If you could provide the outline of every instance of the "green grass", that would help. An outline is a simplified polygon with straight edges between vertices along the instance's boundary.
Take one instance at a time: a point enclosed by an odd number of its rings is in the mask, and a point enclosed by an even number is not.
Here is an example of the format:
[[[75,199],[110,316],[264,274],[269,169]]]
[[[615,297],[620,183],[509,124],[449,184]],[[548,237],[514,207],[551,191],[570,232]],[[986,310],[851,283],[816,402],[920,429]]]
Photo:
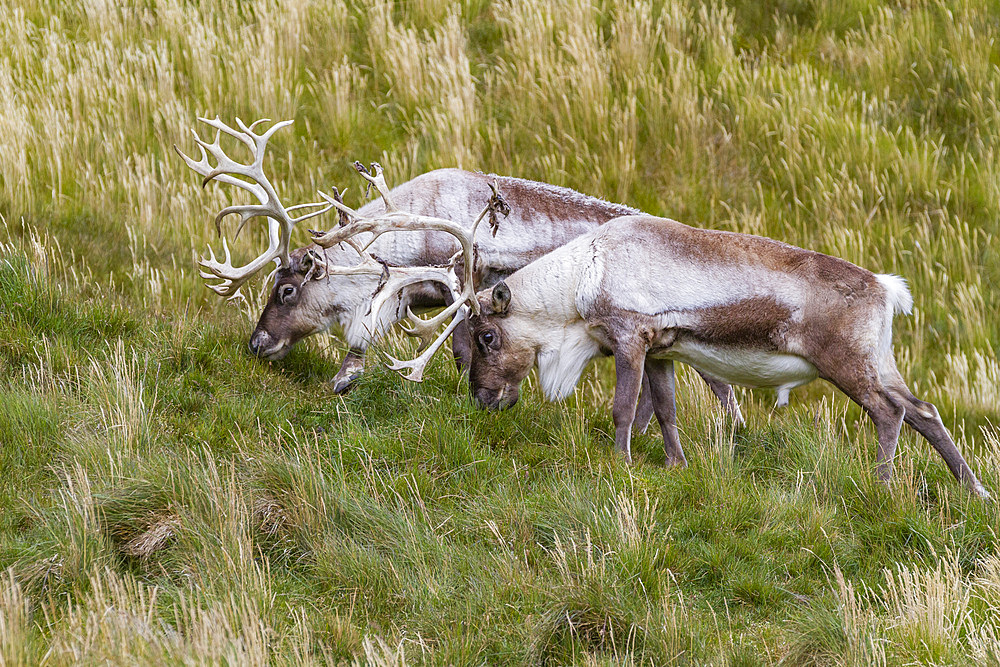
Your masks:
[[[899,365],[918,394],[934,402],[987,487],[1000,492],[1000,368],[997,358],[1000,269],[1000,125],[996,11],[963,3],[582,3],[407,2],[393,5],[306,0],[284,3],[10,3],[0,8],[0,294],[0,571],[0,664],[146,663],[595,664],[995,664],[1000,658],[1000,549],[997,506],[968,497],[924,440],[905,432],[892,487],[873,480],[875,432],[859,410],[821,383],[794,394],[790,409],[772,414],[768,392],[740,392],[749,426],[735,434],[694,374],[679,377],[681,437],[691,467],[666,470],[658,428],[636,438],[631,468],[613,455],[611,364],[598,362],[564,405],[545,404],[532,377],[512,411],[492,415],[472,408],[467,383],[442,354],[421,385],[410,384],[375,364],[348,396],[329,389],[344,345],[331,338],[310,340],[279,363],[260,363],[244,352],[262,283],[242,308],[227,306],[200,285],[193,263],[229,193],[200,183],[171,152],[198,115],[296,118],[295,130],[275,137],[268,167],[287,202],[306,200],[316,188],[351,184],[350,161],[379,159],[393,184],[434,167],[458,165],[560,183],[697,225],[769,235],[909,279],[917,313],[895,322]],[[245,232],[237,248],[247,256],[261,239]],[[410,344],[394,337],[385,344],[397,356]]]

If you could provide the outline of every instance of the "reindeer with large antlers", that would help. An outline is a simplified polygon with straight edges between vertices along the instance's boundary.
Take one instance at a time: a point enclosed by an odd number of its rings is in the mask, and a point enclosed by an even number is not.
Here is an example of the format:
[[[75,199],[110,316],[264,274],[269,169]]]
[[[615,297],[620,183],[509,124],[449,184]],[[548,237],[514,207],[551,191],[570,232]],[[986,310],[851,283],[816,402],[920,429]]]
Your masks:
[[[384,211],[374,201],[355,211],[344,205],[335,187],[330,195],[319,193],[323,201],[284,208],[263,171],[262,162],[268,139],[292,121],[277,123],[259,135],[254,130],[262,120],[247,126],[237,118],[238,131],[217,119],[199,119],[217,131],[212,144],[194,135],[202,155],[198,162],[177,150],[188,166],[204,177],[203,185],[214,179],[243,188],[259,199],[259,205],[229,206],[216,217],[217,229],[226,216],[237,213],[241,218],[236,234],[254,217],[267,217],[269,246],[261,256],[241,267],[234,266],[224,237],[222,262],[212,253],[201,261],[202,275],[216,293],[232,299],[251,276],[275,260],[279,265],[271,295],[249,344],[254,354],[271,359],[281,358],[297,340],[339,324],[351,349],[334,381],[334,390],[343,391],[363,366],[365,348],[406,317],[414,324],[406,331],[422,339],[422,354],[410,362],[390,361],[410,379],[419,380],[428,361],[451,333],[456,357],[467,361],[471,354],[464,316],[465,308],[479,308],[471,297],[473,286],[488,287],[538,257],[613,218],[636,210],[557,187],[515,178],[483,175],[452,169],[435,170],[389,191],[380,167],[375,164],[371,174],[357,162],[358,173],[381,195]],[[290,233],[298,223],[334,210],[340,212],[340,224],[327,232],[314,232],[314,245],[289,252]],[[737,422],[743,422],[732,387],[703,375],[710,387]],[[239,164],[224,153],[219,141],[223,134],[233,137],[249,148],[253,157],[251,164]],[[643,429],[652,416],[652,404],[644,394],[636,424]],[[488,214],[493,234],[472,245],[477,226]],[[415,318],[412,308],[446,308],[428,321]],[[497,193],[497,182],[510,199],[509,209]],[[493,190],[487,206],[482,209],[488,186]],[[438,336],[434,332],[451,317],[448,327]],[[506,214],[498,234],[497,213]],[[297,218],[291,212],[306,211]]]
[[[241,219],[236,234],[252,219],[265,216],[269,225],[269,248],[245,266],[233,267],[228,246],[224,241],[224,261],[219,262],[210,248],[210,257],[200,262],[202,278],[222,280],[208,286],[221,296],[234,297],[249,278],[275,259],[283,266],[290,265],[289,250],[291,231],[299,223],[337,208],[341,213],[341,225],[328,232],[310,230],[321,250],[344,244],[356,253],[358,262],[349,266],[329,265],[320,253],[308,252],[311,272],[321,271],[324,276],[377,276],[380,282],[373,296],[367,319],[368,331],[385,331],[383,309],[407,287],[422,283],[436,283],[448,290],[451,302],[443,311],[428,320],[417,317],[407,306],[407,317],[413,324],[406,332],[421,339],[421,352],[416,359],[405,361],[390,358],[390,369],[405,372],[406,379],[420,381],[427,364],[463,319],[466,305],[478,313],[474,286],[475,248],[473,240],[480,222],[489,215],[491,227],[496,230],[499,215],[510,211],[494,184],[491,196],[470,230],[449,220],[404,212],[394,204],[380,165],[373,163],[371,173],[359,162],[354,163],[358,173],[381,195],[386,207],[385,213],[377,218],[364,218],[343,203],[336,188],[332,196],[318,192],[323,201],[284,208],[262,168],[264,152],[271,135],[292,121],[278,122],[260,136],[252,131],[262,120],[247,126],[238,118],[239,132],[217,119],[203,121],[217,130],[215,141],[208,143],[195,136],[202,155],[197,162],[177,150],[188,166],[204,176],[203,184],[215,179],[244,189],[256,196],[260,203],[225,207],[216,217],[215,223],[220,232],[222,219],[236,213]],[[406,231],[439,231],[452,235],[462,248],[445,266],[390,266],[366,251],[384,233]],[[220,140],[223,132],[238,139],[251,149],[254,159],[248,166],[234,161],[221,149]],[[290,212],[309,208],[318,209],[293,218]],[[459,281],[456,272],[459,258],[463,269],[463,279]],[[436,335],[438,327],[451,320],[443,332]]]

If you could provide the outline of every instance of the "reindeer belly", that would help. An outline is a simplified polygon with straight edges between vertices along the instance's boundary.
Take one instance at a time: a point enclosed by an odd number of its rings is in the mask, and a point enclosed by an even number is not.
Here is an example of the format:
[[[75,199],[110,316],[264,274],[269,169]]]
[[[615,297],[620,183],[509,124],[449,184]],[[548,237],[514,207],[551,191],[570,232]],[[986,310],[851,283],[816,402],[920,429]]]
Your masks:
[[[763,349],[709,344],[692,340],[679,339],[670,347],[655,355],[685,363],[728,383],[754,388],[766,387],[787,390],[808,383],[817,377],[817,368],[800,356]]]

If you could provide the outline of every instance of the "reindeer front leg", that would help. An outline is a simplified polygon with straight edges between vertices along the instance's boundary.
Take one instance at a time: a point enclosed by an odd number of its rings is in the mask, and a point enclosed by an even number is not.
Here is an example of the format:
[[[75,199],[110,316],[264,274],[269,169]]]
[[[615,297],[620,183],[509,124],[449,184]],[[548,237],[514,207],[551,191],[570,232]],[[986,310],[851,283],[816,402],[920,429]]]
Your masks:
[[[651,397],[664,439],[665,462],[667,466],[685,467],[687,464],[680,441],[676,421],[675,378],[673,361],[659,359],[647,358],[645,362],[645,368],[650,388]]]
[[[365,351],[351,348],[345,356],[342,362],[340,369],[332,381],[334,392],[338,394],[346,392],[352,384],[364,371]]]
[[[707,375],[700,370],[694,369],[705,382],[717,398],[726,412],[733,420],[737,427],[742,428],[745,424],[734,389],[731,385]],[[644,376],[633,426],[636,433],[642,434],[646,432],[654,414],[654,403],[649,386],[648,376]]]
[[[647,431],[654,412],[653,402],[650,393],[648,377],[644,373],[635,415],[633,422],[633,428],[637,434],[643,434]]]
[[[615,437],[617,450],[631,463],[630,443],[632,424],[634,420],[643,377],[644,349],[630,349],[637,346],[622,345],[614,352],[616,375],[616,385],[613,406],[613,418],[616,432]]]

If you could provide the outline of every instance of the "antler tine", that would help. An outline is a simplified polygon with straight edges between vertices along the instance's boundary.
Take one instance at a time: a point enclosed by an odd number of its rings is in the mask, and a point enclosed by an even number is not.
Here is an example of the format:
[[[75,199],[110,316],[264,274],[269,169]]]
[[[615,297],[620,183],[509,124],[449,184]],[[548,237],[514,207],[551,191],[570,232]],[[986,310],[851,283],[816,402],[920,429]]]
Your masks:
[[[202,141],[194,130],[191,131],[201,153],[201,159],[197,162],[182,152],[176,144],[173,146],[175,151],[192,170],[208,179],[203,181],[202,186],[206,185],[209,180],[214,180],[239,187],[252,193],[260,199],[266,198],[266,192],[259,185],[239,179],[227,174],[217,171],[217,168],[211,165],[206,148],[215,145]],[[211,174],[212,178],[207,178]]]
[[[252,133],[253,129],[259,124],[271,121],[267,118],[261,118],[251,123],[249,127],[245,131]],[[239,118],[236,119],[239,124],[241,122]]]
[[[222,220],[229,215],[234,214],[240,214],[241,220],[234,235],[234,241],[239,235],[247,221],[257,217],[269,215],[270,209],[266,207],[257,205],[235,205],[223,209],[215,218],[214,223],[219,234],[222,235],[221,224]]]
[[[416,316],[408,306],[407,311],[407,319],[413,324],[410,326],[400,325],[406,335],[415,338],[419,338],[421,342],[418,348],[418,352],[426,349],[434,340],[437,329],[448,317],[440,317],[441,313],[429,319],[426,319]],[[441,312],[449,316],[453,313]]]
[[[452,270],[440,267],[394,267],[388,280],[380,288],[374,297],[370,309],[369,317],[372,331],[380,327],[382,309],[389,303],[391,299],[402,291],[405,287],[422,282],[436,282],[442,284],[454,295],[457,280]],[[418,351],[423,351],[433,340],[434,329],[430,329],[430,335],[421,336],[422,342]],[[413,315],[411,310],[407,308],[408,317],[419,320]],[[402,327],[408,335],[416,335],[410,333],[409,329]],[[440,319],[441,323],[448,317]]]
[[[339,214],[338,220],[340,229],[334,228],[327,232],[319,230],[309,230],[312,237],[312,241],[321,247],[328,248],[339,243],[356,234],[366,230],[353,227],[346,229],[349,225],[345,221],[359,221],[363,220],[357,211],[344,204],[340,192],[334,187],[332,197],[321,191],[317,192],[327,204],[337,209]]]
[[[208,271],[199,271],[199,275],[207,281],[221,278],[222,282],[214,284],[206,282],[206,286],[221,296],[233,299],[237,297],[240,285],[233,286],[234,281],[225,275],[227,266],[231,266],[231,254],[224,237],[223,240],[224,261],[220,262],[217,259],[211,246],[208,246],[209,257],[200,259],[198,265]]]
[[[256,158],[257,146],[257,142],[252,138],[251,133],[247,127],[237,118],[237,123],[240,127],[241,132],[234,129],[222,121],[218,115],[213,119],[199,117],[198,120],[216,129],[218,133],[224,133],[237,139],[242,143],[247,146]],[[217,133],[215,144],[219,143],[219,136]]]
[[[238,237],[245,225],[254,218],[263,217],[267,219],[269,244],[266,251],[248,264],[238,267],[232,265],[229,250],[224,236],[225,261],[219,262],[212,252],[198,263],[206,270],[199,273],[206,279],[220,278],[223,283],[208,286],[221,295],[232,297],[238,294],[239,287],[271,261],[277,260],[280,266],[289,266],[289,245],[292,228],[300,221],[323,214],[332,209],[332,205],[325,202],[300,204],[285,210],[263,169],[263,160],[268,142],[275,132],[292,124],[291,120],[277,122],[258,135],[254,130],[268,119],[260,119],[247,126],[241,119],[235,118],[239,130],[230,127],[217,116],[213,119],[198,118],[202,122],[216,130],[216,135],[211,143],[204,140],[193,130],[194,139],[201,153],[201,159],[197,161],[184,154],[176,145],[175,150],[190,168],[204,177],[203,186],[213,180],[239,187],[253,194],[260,203],[256,205],[235,205],[224,208],[215,218],[215,225],[221,236],[221,223],[226,216],[236,213],[241,217],[234,238]],[[229,157],[221,146],[222,133],[235,138],[250,149],[253,160],[248,164],[238,162]],[[294,218],[289,215],[289,211],[314,207],[322,207]]]
[[[205,280],[219,279],[223,282],[214,284],[206,283],[208,287],[220,295],[232,299],[238,297],[240,287],[265,266],[279,257],[280,253],[280,244],[276,233],[271,235],[271,242],[267,251],[248,264],[240,267],[235,267],[231,261],[231,254],[225,237],[223,237],[224,261],[219,262],[209,245],[209,258],[201,258],[198,263],[204,270],[198,273]]]
[[[325,202],[313,202],[294,205],[286,208],[286,212],[289,212],[305,208],[320,206],[324,207],[321,212],[325,212],[335,207],[334,206]],[[314,212],[292,219],[297,223],[309,218],[314,217],[320,214],[320,212]],[[321,191],[317,191],[320,196],[326,199],[327,195]]]
[[[242,187],[260,198],[268,195],[266,187],[258,181],[257,174],[252,172],[257,163],[246,165],[238,162],[229,157],[220,146],[221,134],[218,130],[212,143],[208,143],[195,134],[195,142],[210,154],[216,160],[216,164],[213,168],[206,159],[206,164],[210,170],[203,174],[202,188],[212,181],[216,179]],[[245,181],[234,176],[243,176],[251,178],[253,182]]]
[[[332,194],[332,201],[333,205],[338,208],[338,225],[342,227],[349,223],[351,220],[351,215],[343,210],[343,195],[350,189],[346,187],[342,194],[335,186],[331,188]],[[341,207],[337,207],[338,203]]]
[[[371,172],[359,161],[355,161],[354,166],[358,172],[370,185],[375,187],[376,190],[382,198],[386,207],[386,213],[391,213],[399,210],[392,201],[389,195],[389,188],[384,178],[382,166],[377,162],[371,162]]]
[[[447,339],[452,334],[459,324],[465,317],[466,310],[461,308],[446,328],[437,339],[413,360],[403,361],[396,359],[390,355],[386,355],[391,363],[388,364],[388,368],[401,373],[404,378],[416,382],[421,382],[425,368]]]
[[[276,123],[266,130],[263,134],[259,135],[253,132],[253,127],[260,123],[260,120],[256,121],[247,127],[238,116],[236,122],[243,132],[250,137],[254,144],[251,148],[255,156],[255,164],[261,164],[264,152],[270,139],[276,131],[293,124],[292,120],[281,121]]]

